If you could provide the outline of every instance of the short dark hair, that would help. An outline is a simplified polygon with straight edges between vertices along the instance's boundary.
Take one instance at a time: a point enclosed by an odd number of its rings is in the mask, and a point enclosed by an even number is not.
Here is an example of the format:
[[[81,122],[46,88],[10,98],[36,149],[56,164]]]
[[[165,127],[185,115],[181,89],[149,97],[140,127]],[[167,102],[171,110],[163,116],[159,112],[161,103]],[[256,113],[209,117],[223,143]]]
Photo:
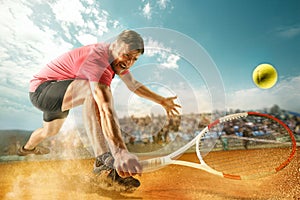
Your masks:
[[[118,35],[117,40],[119,42],[123,42],[129,45],[129,49],[132,50],[138,50],[142,55],[144,52],[144,42],[142,37],[137,32],[130,30],[124,30],[123,32]]]

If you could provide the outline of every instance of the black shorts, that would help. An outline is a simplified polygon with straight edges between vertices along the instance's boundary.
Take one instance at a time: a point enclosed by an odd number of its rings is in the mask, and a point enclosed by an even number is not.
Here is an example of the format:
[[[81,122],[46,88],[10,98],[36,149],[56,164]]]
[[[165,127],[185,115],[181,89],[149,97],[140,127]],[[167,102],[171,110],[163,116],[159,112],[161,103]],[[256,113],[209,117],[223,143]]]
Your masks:
[[[39,86],[38,87],[35,92],[31,92],[29,93],[30,99],[33,105],[39,109],[43,111],[43,120],[47,122],[49,122],[56,119],[62,119],[67,117],[69,112],[69,110],[62,112],[62,109],[61,109],[65,93],[68,87],[73,80],[65,80],[61,81],[48,81],[43,83]]]

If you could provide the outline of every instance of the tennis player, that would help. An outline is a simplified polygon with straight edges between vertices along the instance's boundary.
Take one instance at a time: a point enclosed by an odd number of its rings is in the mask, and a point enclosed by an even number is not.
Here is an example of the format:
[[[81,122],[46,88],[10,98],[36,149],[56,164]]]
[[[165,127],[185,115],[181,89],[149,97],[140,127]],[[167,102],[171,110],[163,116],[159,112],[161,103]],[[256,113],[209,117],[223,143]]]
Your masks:
[[[32,103],[43,112],[43,126],[32,133],[26,144],[18,149],[18,155],[23,156],[34,154],[38,155],[47,154],[51,151],[48,148],[38,145],[47,138],[57,134],[68,116],[69,110],[79,105],[83,105],[83,114],[84,124],[90,140],[92,144],[96,158],[94,166],[94,172],[108,182],[116,182],[122,187],[131,190],[137,188],[141,183],[132,176],[142,173],[142,168],[137,157],[128,151],[122,138],[119,124],[113,104],[113,97],[110,87],[111,81],[117,74],[130,90],[141,97],[148,99],[163,106],[169,116],[177,115],[180,106],[174,102],[176,96],[166,98],[155,93],[139,82],[135,80],[129,69],[144,52],[144,43],[142,38],[137,32],[130,30],[124,30],[112,43],[99,43],[81,47],[73,50],[62,55],[42,68],[40,72],[36,74],[30,83],[29,95]]]

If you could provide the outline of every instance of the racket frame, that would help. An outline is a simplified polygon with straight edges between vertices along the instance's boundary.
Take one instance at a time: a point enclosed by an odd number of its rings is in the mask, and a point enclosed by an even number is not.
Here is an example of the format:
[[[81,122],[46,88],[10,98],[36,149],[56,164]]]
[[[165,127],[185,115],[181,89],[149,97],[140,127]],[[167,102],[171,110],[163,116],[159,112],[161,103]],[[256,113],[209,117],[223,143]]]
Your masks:
[[[156,170],[158,165],[161,169],[161,167],[172,164],[185,166],[203,170],[218,176],[231,179],[238,180],[255,179],[267,176],[275,173],[281,170],[287,166],[291,161],[295,155],[297,146],[295,137],[294,137],[293,133],[285,123],[271,115],[263,113],[255,112],[241,112],[243,113],[238,113],[227,115],[216,120],[203,129],[198,135],[185,145],[172,153],[164,156],[152,158],[145,160],[140,161],[141,165],[143,166],[144,172]],[[223,173],[216,170],[207,165],[203,159],[200,152],[199,148],[202,136],[211,130],[211,128],[219,124],[237,119],[244,118],[250,115],[260,116],[271,119],[275,121],[286,129],[291,139],[292,149],[290,154],[288,158],[278,166],[271,171],[252,175],[244,176]],[[195,144],[196,144],[196,153],[200,163],[195,163],[186,161],[178,160],[174,160],[181,155]]]

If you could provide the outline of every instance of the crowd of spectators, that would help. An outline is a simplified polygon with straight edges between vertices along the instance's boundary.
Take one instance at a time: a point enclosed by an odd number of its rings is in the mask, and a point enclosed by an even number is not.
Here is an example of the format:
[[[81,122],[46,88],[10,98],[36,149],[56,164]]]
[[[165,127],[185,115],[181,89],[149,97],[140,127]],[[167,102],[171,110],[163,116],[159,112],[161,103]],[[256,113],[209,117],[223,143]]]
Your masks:
[[[143,144],[144,147],[155,144],[162,146],[167,144],[176,140],[187,142],[191,140],[204,128],[211,123],[212,119],[216,119],[218,114],[214,113],[213,117],[210,113],[203,113],[201,114],[186,114],[169,119],[163,115],[155,115],[140,117],[131,116],[129,117],[124,117],[119,119],[122,133],[125,143],[132,146],[134,149],[134,145]],[[278,138],[288,136],[286,133],[282,135],[280,127],[277,123],[270,124],[270,121],[262,120],[257,119],[255,121],[251,120],[247,121],[239,119],[223,125],[221,130],[218,126],[215,130],[210,131],[208,136],[205,136],[209,139],[213,138],[214,139],[211,143],[215,142],[216,138],[223,145],[223,149],[227,150],[226,142],[227,138],[222,136],[229,136],[227,135],[242,137],[258,137],[262,138],[266,136],[270,136]],[[83,140],[75,134],[66,133],[62,133],[62,135],[58,136],[58,140],[49,140],[51,146],[55,145],[61,147],[61,148],[56,149],[57,153],[61,152],[62,148],[66,153],[65,149],[86,148],[84,145],[89,141],[83,143],[79,140]],[[269,113],[283,121],[293,132],[296,137],[300,140],[300,116],[281,111],[278,113]],[[249,141],[243,140],[242,144],[246,149]],[[226,114],[232,114],[233,112]],[[221,112],[220,115],[224,115]]]
[[[195,137],[201,130],[211,122],[211,114],[189,114],[187,115],[178,116],[172,119],[167,119],[163,116],[156,116],[136,117],[132,116],[127,118],[120,119],[120,122],[123,135],[127,144],[144,143],[144,144],[155,143],[160,144],[172,142],[176,137],[180,137],[185,140],[188,141]],[[221,130],[220,129],[210,132],[208,137],[214,137],[222,140],[222,135],[232,135],[242,137],[261,137],[269,135],[280,138],[280,137],[289,136],[285,133],[282,133],[283,129],[278,124],[271,121],[256,119],[254,120],[237,120],[224,124]],[[283,121],[293,132],[296,138],[300,138],[300,116],[283,111],[279,113],[270,113]]]
[[[122,134],[127,145],[143,144],[145,146],[148,144],[164,145],[179,139],[182,141],[189,141],[193,138],[217,116],[215,114],[213,118],[210,113],[204,113],[200,114],[187,114],[168,119],[163,115],[154,115],[142,117],[137,117],[133,116],[120,118],[120,123]],[[243,120],[237,120],[223,125],[221,130],[217,130],[210,132],[208,137],[213,138],[217,138],[223,145],[223,149],[227,150],[226,141],[226,135],[232,135],[240,137],[258,137],[270,134],[280,137],[281,131],[280,129],[277,130],[276,124],[268,124],[269,122],[264,120],[253,123]],[[80,155],[84,152],[85,156],[89,152],[85,151],[81,149],[87,149],[86,145],[89,141],[82,142],[82,138],[76,133],[64,132],[66,133],[60,133],[57,137],[46,141],[48,146],[52,147],[53,153],[59,155],[63,153],[68,155],[71,154],[74,156]],[[298,142],[300,139],[300,115],[296,113],[292,113],[280,110],[275,113],[269,112],[269,113],[283,121],[293,132]],[[20,141],[14,141],[14,148],[5,149],[6,154],[16,148],[20,145]],[[244,142],[244,147],[247,148],[247,142]],[[74,154],[75,149],[77,149],[78,153]],[[231,114],[235,112],[231,112],[226,114]],[[79,131],[84,132],[84,129]]]
[[[197,130],[201,129],[208,125],[210,121],[210,114],[190,114],[188,115],[183,115],[168,119],[164,116],[160,115],[156,116],[135,117],[133,116],[125,118],[120,119],[120,123],[123,136],[127,144],[142,143],[147,144],[152,143],[161,144],[168,143],[173,140],[177,137],[180,137],[188,141],[193,138],[197,134]]]

